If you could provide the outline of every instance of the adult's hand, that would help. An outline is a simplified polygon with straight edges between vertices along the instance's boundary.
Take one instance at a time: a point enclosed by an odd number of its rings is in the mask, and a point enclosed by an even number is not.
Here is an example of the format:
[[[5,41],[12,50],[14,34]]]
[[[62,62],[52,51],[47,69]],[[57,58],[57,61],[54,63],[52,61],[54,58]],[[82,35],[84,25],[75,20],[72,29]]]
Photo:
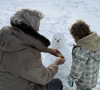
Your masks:
[[[64,64],[65,60],[65,58],[62,58],[58,57],[56,61],[55,60],[54,64],[59,65],[60,65]]]
[[[48,48],[48,53],[49,53],[57,57],[61,56],[60,55],[60,51],[54,48]]]

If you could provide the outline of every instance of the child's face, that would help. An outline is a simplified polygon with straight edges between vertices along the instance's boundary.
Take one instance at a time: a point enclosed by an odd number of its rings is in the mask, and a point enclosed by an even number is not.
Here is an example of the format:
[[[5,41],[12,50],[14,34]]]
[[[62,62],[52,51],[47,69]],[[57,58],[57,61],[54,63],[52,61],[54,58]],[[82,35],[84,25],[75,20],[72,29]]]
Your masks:
[[[79,39],[79,37],[77,36],[75,37],[73,37],[75,42],[77,43]]]

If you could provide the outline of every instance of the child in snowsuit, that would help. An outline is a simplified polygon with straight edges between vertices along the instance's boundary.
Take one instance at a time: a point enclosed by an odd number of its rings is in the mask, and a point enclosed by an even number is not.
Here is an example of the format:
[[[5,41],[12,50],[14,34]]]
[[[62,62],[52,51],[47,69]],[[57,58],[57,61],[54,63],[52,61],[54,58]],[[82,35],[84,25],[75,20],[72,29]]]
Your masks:
[[[71,87],[73,86],[73,82],[75,81],[77,88],[77,90],[91,90],[96,86],[98,77],[99,70],[100,56],[100,36],[95,32],[91,32],[90,28],[89,30],[89,25],[87,25],[84,21],[80,20],[79,20],[75,23],[74,23],[70,29],[70,33],[73,37],[75,42],[76,42],[76,44],[73,48],[72,53],[73,60],[70,73],[68,77],[68,82]]]

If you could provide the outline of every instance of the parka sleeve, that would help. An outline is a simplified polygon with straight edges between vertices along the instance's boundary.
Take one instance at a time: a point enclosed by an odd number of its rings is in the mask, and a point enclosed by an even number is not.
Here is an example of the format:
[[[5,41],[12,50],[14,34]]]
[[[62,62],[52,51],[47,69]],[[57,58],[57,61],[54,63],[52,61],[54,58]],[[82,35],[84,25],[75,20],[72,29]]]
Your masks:
[[[35,83],[43,85],[45,85],[51,81],[56,73],[57,73],[58,67],[57,65],[53,64],[46,68],[42,63],[41,58],[37,56],[35,58],[33,54],[32,56],[30,52],[26,54],[20,54],[19,58],[20,57],[22,58],[19,59],[18,66],[19,64],[19,69],[20,77],[27,80],[32,82]]]
[[[86,63],[88,59],[89,56],[79,47],[75,48],[72,52],[73,60],[70,73],[68,77],[68,81],[77,81],[81,76],[85,67],[86,67]]]
[[[20,72],[20,76],[25,79],[33,82],[33,83],[42,84],[40,85],[45,85],[51,81],[56,73],[57,73],[58,67],[55,65],[51,65],[47,68],[44,68],[46,67],[42,65],[38,67],[33,69],[29,69],[27,72],[24,67],[22,70],[21,68]]]

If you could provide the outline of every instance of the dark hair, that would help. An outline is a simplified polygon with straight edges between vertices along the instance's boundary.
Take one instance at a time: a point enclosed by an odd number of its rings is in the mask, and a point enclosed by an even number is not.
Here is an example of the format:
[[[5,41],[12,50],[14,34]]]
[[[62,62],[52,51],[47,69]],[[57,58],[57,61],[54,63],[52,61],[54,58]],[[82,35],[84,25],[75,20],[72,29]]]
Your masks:
[[[77,37],[78,35],[79,39],[80,39],[90,34],[91,32],[92,31],[88,28],[91,27],[83,21],[81,20],[77,20],[77,22],[72,25],[70,29],[70,32],[73,37]]]

